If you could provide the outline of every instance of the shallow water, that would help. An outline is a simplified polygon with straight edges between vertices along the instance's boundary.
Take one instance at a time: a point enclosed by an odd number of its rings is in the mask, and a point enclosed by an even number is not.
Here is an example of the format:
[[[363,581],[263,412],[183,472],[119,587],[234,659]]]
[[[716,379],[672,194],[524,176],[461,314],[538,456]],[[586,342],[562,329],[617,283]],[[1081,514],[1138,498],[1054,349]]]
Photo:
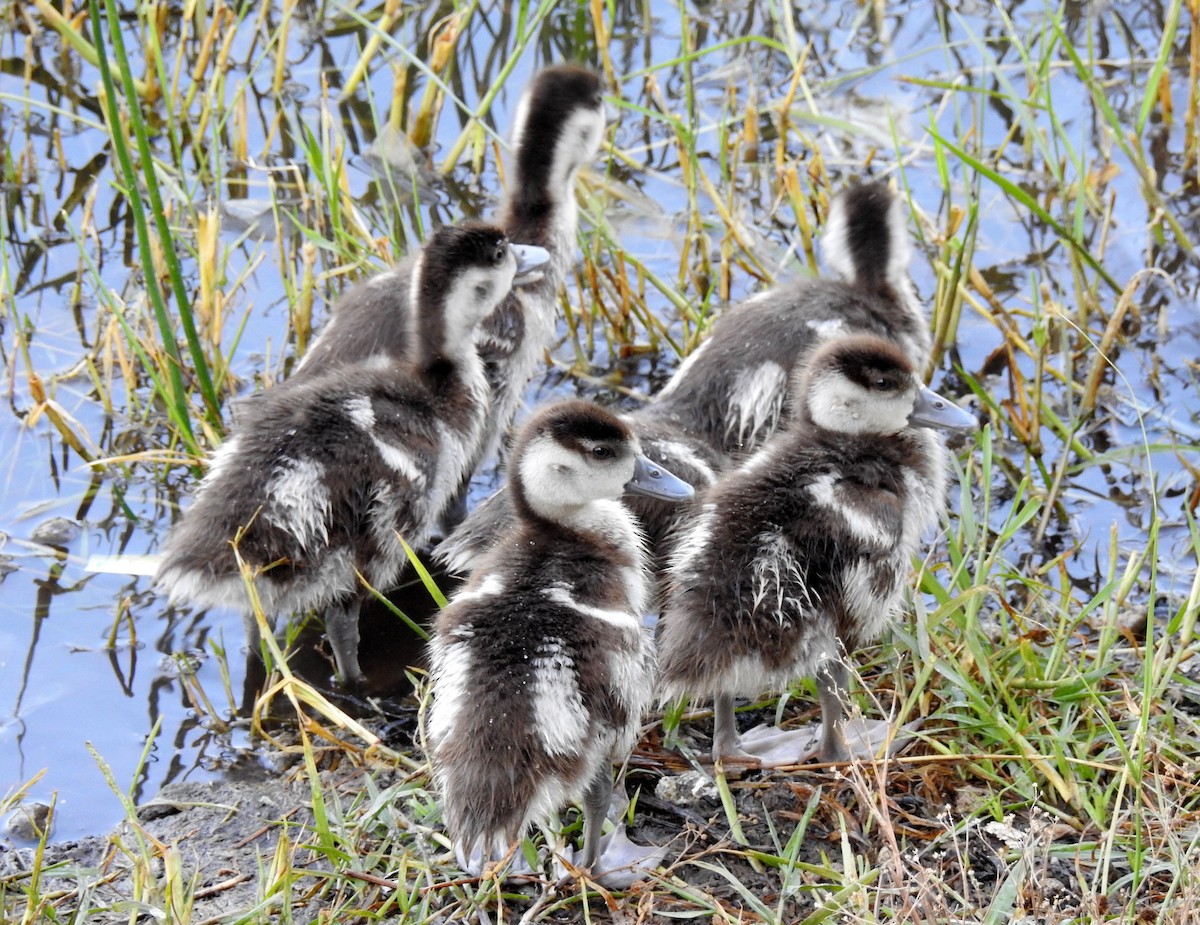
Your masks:
[[[980,203],[975,264],[1022,337],[1031,337],[1038,316],[1078,318],[1073,261],[1056,234],[987,180],[978,185],[951,158],[942,171],[928,128],[961,143],[973,121],[992,165],[1062,221],[1075,221],[1120,287],[1147,269],[1113,353],[1117,374],[1101,392],[1102,414],[1078,437],[1090,451],[1113,454],[1109,465],[1068,470],[1061,513],[1039,543],[1028,529],[1007,554],[1014,572],[1064,552],[1063,567],[1084,598],[1101,582],[1112,531],[1123,550],[1143,548],[1152,521],[1161,526],[1159,591],[1187,592],[1196,565],[1183,512],[1196,482],[1179,457],[1194,459],[1200,428],[1195,362],[1200,353],[1200,271],[1194,254],[1148,229],[1152,213],[1127,158],[1114,148],[1076,75],[1059,60],[1049,77],[1053,106],[1009,134],[1013,116],[1000,99],[944,88],[1025,86],[1021,57],[1002,41],[1000,13],[990,4],[888,3],[881,23],[859,4],[809,3],[783,29],[775,5],[737,2],[690,6],[616,3],[611,52],[623,99],[653,112],[663,100],[685,114],[683,64],[646,72],[693,49],[770,31],[783,49],[747,42],[704,53],[692,63],[698,152],[767,270],[780,279],[803,273],[793,210],[779,200],[770,168],[776,128],[762,117],[759,163],[738,163],[733,184],[724,183],[721,138],[752,92],[762,102],[787,94],[793,65],[810,42],[786,154],[810,193],[809,172],[827,171],[834,187],[863,172],[898,177],[924,215],[913,274],[922,297],[931,298],[937,284],[931,262],[952,207]],[[119,338],[104,289],[135,306],[142,298],[137,249],[99,117],[97,72],[64,49],[49,28],[30,36],[22,24],[0,37],[0,129],[9,158],[2,188],[2,378],[11,408],[0,419],[0,790],[12,790],[42,771],[29,796],[58,802],[56,839],[104,830],[123,815],[89,746],[110,769],[117,786],[144,800],[165,782],[216,774],[251,753],[245,733],[218,728],[188,693],[202,688],[224,716],[240,694],[240,658],[227,687],[213,646],[239,651],[241,624],[234,614],[166,613],[144,579],[84,571],[89,555],[153,553],[194,478],[189,469],[122,460],[89,468],[35,408],[30,369],[100,459],[163,448],[162,413],[103,366],[104,344]],[[396,60],[422,43],[439,12],[407,12],[393,31],[397,45],[375,59],[365,82],[345,104],[334,101],[369,34],[355,17],[377,18],[382,7],[297,4],[279,93],[272,89],[275,61],[263,43],[285,20],[279,3],[248,15],[232,30],[224,97],[231,110],[180,158],[185,169],[168,192],[175,206],[236,201],[221,225],[227,346],[246,322],[230,365],[242,393],[280,375],[292,355],[285,280],[295,278],[295,242],[261,214],[273,195],[307,221],[314,206],[292,179],[315,182],[300,126],[348,152],[345,183],[357,220],[373,239],[415,240],[417,226],[490,212],[499,182],[490,147],[478,179],[465,160],[447,176],[380,173],[374,126],[386,118]],[[698,197],[712,254],[720,249],[726,226],[708,192],[683,188],[675,143],[663,122],[627,108],[613,140],[628,156],[595,171],[608,177],[605,216],[626,251],[663,279],[677,279],[690,195]],[[514,53],[517,14],[488,3],[469,20],[450,82],[456,94],[472,107],[497,81],[501,66],[519,54],[488,119],[502,137],[525,79],[543,63],[575,57],[597,63],[587,6],[552,8],[527,48]],[[1159,3],[1070,5],[1065,29],[1078,47],[1096,46],[1109,105],[1133,126],[1165,20]],[[570,392],[614,398],[613,383],[646,393],[678,362],[671,352],[614,358],[598,325],[592,345],[565,326],[554,356],[568,366],[585,353],[593,365],[583,381],[553,370],[530,385],[530,402]],[[1004,338],[993,311],[964,306],[958,341],[933,378],[965,393],[957,365],[1003,403],[1014,396],[1008,375],[983,375]],[[1146,151],[1163,201],[1196,236],[1200,193],[1183,182],[1181,119],[1146,130]],[[1075,153],[1118,172],[1095,175],[1086,204],[1066,206]],[[1063,343],[1055,367],[1089,366],[1093,355],[1065,321],[1050,324]],[[1167,64],[1180,113],[1186,101],[1187,13]],[[319,296],[332,300],[349,279],[336,255],[318,247]],[[435,126],[434,161],[446,155],[466,120],[448,104]],[[1014,2],[1008,13],[1031,42],[1042,30],[1042,5]],[[35,541],[35,530],[55,517],[77,525],[58,550]],[[1008,432],[996,444],[1015,472],[1037,468]],[[649,302],[677,338],[685,333],[669,302],[647,285]],[[1103,288],[1088,330],[1098,336],[1117,298]],[[1046,429],[1043,460],[1049,467],[1063,456],[1062,442]],[[736,299],[760,284],[735,266],[731,293]],[[1066,391],[1049,375],[1045,394],[1065,418]],[[180,253],[190,286],[200,279],[195,254]],[[412,69],[407,90],[415,106],[425,81]],[[141,49],[136,22],[125,19],[131,55]],[[987,517],[998,527],[1009,512],[1003,497]],[[94,385],[112,375],[111,405]],[[164,132],[156,154],[174,165]],[[1036,370],[1024,355],[1015,364],[1027,378]],[[496,481],[489,471],[478,478],[478,495]],[[1046,165],[1066,164],[1062,183]],[[16,331],[30,335],[25,358]],[[184,664],[200,684],[184,684]]]

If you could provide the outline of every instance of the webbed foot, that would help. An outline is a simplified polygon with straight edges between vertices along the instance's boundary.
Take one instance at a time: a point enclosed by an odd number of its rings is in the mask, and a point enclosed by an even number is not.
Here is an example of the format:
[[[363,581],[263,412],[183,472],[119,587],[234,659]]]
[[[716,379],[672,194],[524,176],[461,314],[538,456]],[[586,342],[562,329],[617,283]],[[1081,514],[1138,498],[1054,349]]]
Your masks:
[[[782,730],[777,727],[763,724],[748,730],[740,736],[740,747],[746,754],[756,759],[761,767],[774,767],[804,763],[816,753],[820,739],[820,724],[815,724],[792,730]]]
[[[773,767],[807,763],[814,760],[831,763],[894,756],[909,741],[924,720],[920,719],[898,726],[886,721],[856,717],[845,722],[842,727],[842,742],[826,736],[823,723],[812,724],[793,730],[781,730],[774,726],[760,725],[749,730],[740,736],[740,746],[748,753],[759,758],[763,767]]]
[[[860,716],[846,721],[842,731],[850,758],[857,760],[894,756],[909,742],[915,737],[915,733],[923,723],[923,718],[918,718],[906,724],[898,725],[882,720],[871,720]]]
[[[647,846],[637,845],[628,838],[625,824],[621,821],[601,842],[600,856],[592,867],[593,879],[609,889],[626,890],[636,881],[645,879],[649,873],[662,865],[667,851],[665,846]]]
[[[530,865],[520,842],[497,860],[486,855],[479,845],[468,855],[459,847],[455,848],[456,861],[460,869],[470,877],[481,878],[497,877],[501,882],[516,880],[533,880],[542,878],[542,872]],[[543,852],[539,851],[539,862]]]

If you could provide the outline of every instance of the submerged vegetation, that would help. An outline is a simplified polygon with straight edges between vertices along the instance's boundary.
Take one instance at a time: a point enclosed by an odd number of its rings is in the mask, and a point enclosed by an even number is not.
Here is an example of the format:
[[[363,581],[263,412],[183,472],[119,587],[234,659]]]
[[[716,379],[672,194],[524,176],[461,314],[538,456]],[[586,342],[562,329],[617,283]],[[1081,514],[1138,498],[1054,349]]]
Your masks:
[[[1060,3],[640,3],[209,2],[1,0],[0,356],[10,412],[3,425],[5,509],[0,560],[8,650],[29,637],[27,660],[3,664],[14,728],[69,723],[34,713],[32,689],[77,670],[76,650],[101,652],[110,685],[151,703],[145,748],[95,755],[132,825],[96,867],[59,859],[47,838],[0,870],[0,908],[6,921],[269,921],[320,914],[326,920],[668,921],[1200,922],[1200,530],[1200,399],[1196,399],[1200,330],[1200,2]],[[931,380],[982,413],[983,433],[954,450],[958,479],[947,524],[918,571],[911,613],[883,643],[860,654],[855,706],[868,715],[923,721],[916,742],[898,757],[839,769],[816,767],[715,778],[715,792],[682,809],[654,795],[658,779],[704,765],[676,710],[650,726],[630,765],[635,837],[669,843],[666,871],[625,894],[547,883],[522,891],[460,876],[446,847],[409,707],[401,736],[384,721],[353,718],[291,671],[283,658],[254,716],[259,744],[233,745],[236,630],[223,641],[208,617],[167,614],[142,580],[84,575],[85,554],[152,552],[231,417],[231,399],[285,376],[342,290],[409,251],[434,224],[490,214],[502,182],[505,135],[522,82],[542,63],[580,59],[601,71],[622,121],[581,188],[581,258],[567,287],[560,341],[529,400],[573,391],[627,407],[658,387],[728,302],[821,265],[818,242],[830,195],[856,176],[889,177],[903,194],[919,244],[913,272],[936,338]],[[220,890],[181,869],[179,850],[146,834],[135,810],[151,752],[179,751],[197,723],[228,751],[285,754],[308,789],[306,810],[277,822],[278,850],[261,860],[253,901],[230,915],[199,911]],[[750,709],[800,722],[816,713],[809,683]],[[31,530],[28,519],[61,514],[85,529],[87,548]],[[37,754],[18,780],[3,777],[5,810],[39,792]],[[46,617],[86,616],[47,654]],[[142,646],[163,654],[163,664],[133,669]]]

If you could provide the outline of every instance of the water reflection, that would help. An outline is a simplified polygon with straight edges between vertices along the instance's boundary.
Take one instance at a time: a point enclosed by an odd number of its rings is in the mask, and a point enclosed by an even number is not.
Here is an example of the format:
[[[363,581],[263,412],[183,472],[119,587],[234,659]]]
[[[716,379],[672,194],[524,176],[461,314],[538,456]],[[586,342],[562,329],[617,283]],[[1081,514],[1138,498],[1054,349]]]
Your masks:
[[[963,241],[952,212],[979,203],[975,262],[987,294],[965,308],[958,344],[936,374],[965,392],[966,375],[981,381],[1003,408],[1019,405],[1020,383],[1042,376],[1049,405],[1068,421],[1078,396],[1019,349],[1042,324],[1055,345],[1056,369],[1086,368],[1117,299],[1100,284],[1086,332],[1058,322],[1054,304],[1072,306],[1079,278],[1096,278],[1046,223],[995,185],[937,161],[939,138],[964,145],[1103,257],[1105,269],[1122,287],[1147,266],[1163,271],[1142,281],[1112,352],[1117,371],[1095,417],[1075,438],[1106,463],[1084,468],[1062,433],[1042,427],[1044,467],[1062,472],[1067,489],[1049,522],[1031,524],[1011,553],[1010,567],[1020,575],[1059,555],[1066,582],[1088,595],[1096,593],[1112,527],[1122,548],[1137,547],[1156,513],[1167,540],[1163,556],[1184,556],[1192,483],[1173,452],[1151,452],[1158,486],[1145,483],[1146,443],[1196,445],[1200,429],[1195,383],[1200,277],[1195,256],[1145,202],[1138,177],[1063,55],[1048,60],[1050,96],[1021,109],[1027,72],[1043,62],[1015,45],[994,4],[892,2],[877,21],[873,4],[702,2],[686,5],[625,0],[608,5],[612,93],[625,103],[615,157],[594,172],[613,203],[606,216],[625,252],[588,235],[599,282],[575,280],[576,315],[555,355],[566,366],[583,357],[594,365],[585,381],[553,368],[531,386],[531,399],[577,391],[621,401],[656,388],[677,360],[668,352],[611,351],[594,316],[628,256],[706,309],[807,269],[801,222],[816,222],[827,189],[860,174],[894,176],[912,195],[924,250],[915,281],[926,300],[938,290],[932,260]],[[237,616],[166,612],[142,579],[82,573],[88,554],[153,551],[195,477],[177,464],[144,358],[129,353],[121,324],[149,325],[130,207],[117,191],[95,73],[46,29],[31,37],[17,27],[0,38],[0,131],[8,158],[0,181],[1,359],[10,412],[0,425],[3,552],[0,669],[0,786],[7,788],[48,766],[38,797],[61,792],[59,839],[106,827],[120,814],[84,744],[90,741],[139,800],[166,781],[217,772],[251,754],[239,731],[209,726],[192,702],[197,686],[232,716],[244,684]],[[151,105],[153,141],[191,296],[201,295],[199,216],[218,222],[217,275],[226,310],[205,335],[232,349],[223,399],[286,373],[304,329],[294,312],[305,273],[313,280],[313,322],[355,278],[399,256],[429,225],[492,212],[501,180],[493,157],[525,78],[544,62],[576,58],[603,67],[587,4],[483,5],[472,12],[445,77],[448,93],[429,149],[407,147],[402,130],[423,103],[429,35],[453,8],[406,4],[353,92],[344,93],[386,4],[299,2],[290,21],[279,3],[240,12],[223,3],[162,16],[164,58],[173,93]],[[1092,47],[1107,102],[1127,126],[1135,123],[1168,14],[1163,3],[1067,4],[1060,26],[1078,48]],[[1188,229],[1200,207],[1179,119],[1151,124],[1144,153],[1156,189]],[[416,652],[393,618],[367,620],[366,669],[387,695],[397,695]],[[1001,441],[991,522],[998,529],[1027,463],[1022,447]],[[83,531],[51,559],[18,544],[49,516],[69,516]],[[117,460],[89,469],[47,418],[30,373],[89,455]],[[1032,39],[1054,13],[1036,2],[1008,2],[1002,10]],[[315,676],[329,670],[316,633],[299,633],[297,665]],[[1180,27],[1167,63],[1174,94],[1186,89],[1187,31]],[[690,141],[712,187],[689,189],[683,181],[681,137]],[[693,336],[664,297],[655,302],[677,344]],[[773,111],[747,118],[747,106],[791,100],[786,123]],[[466,131],[465,155],[447,174],[439,169]],[[156,723],[163,731],[140,771],[136,759]],[[140,52],[142,24],[126,16],[126,43]],[[641,319],[624,319],[640,346],[651,342]],[[213,647],[231,654],[228,690]],[[491,471],[478,478],[480,493],[496,482]],[[496,84],[495,101],[472,117]],[[705,220],[689,224],[694,202]]]

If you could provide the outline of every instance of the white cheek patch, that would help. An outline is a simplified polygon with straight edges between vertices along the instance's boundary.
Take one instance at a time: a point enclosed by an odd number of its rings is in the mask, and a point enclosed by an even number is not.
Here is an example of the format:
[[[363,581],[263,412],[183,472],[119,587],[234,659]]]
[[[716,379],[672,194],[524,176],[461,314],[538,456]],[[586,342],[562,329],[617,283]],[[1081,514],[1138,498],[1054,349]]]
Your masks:
[[[312,459],[287,460],[277,471],[266,488],[268,502],[264,514],[272,524],[292,535],[303,549],[307,551],[328,543],[328,519],[330,515],[330,501],[328,491],[323,479],[325,472],[324,467]]]
[[[563,188],[569,183],[573,173],[592,160],[598,153],[604,129],[604,116],[601,110],[587,108],[576,111],[562,127],[562,133],[554,151],[555,160],[551,174]]]
[[[886,395],[873,393],[835,373],[826,371],[813,377],[809,387],[807,403],[813,420],[820,428],[839,433],[888,435],[900,432],[907,426],[907,419],[913,408],[914,392],[908,389]]]
[[[535,510],[541,513],[541,507],[558,510],[575,502],[574,494],[566,483],[566,475],[570,470],[573,462],[572,455],[547,438],[537,438],[528,445],[521,459],[519,476],[522,485],[528,494],[532,493]]]
[[[616,499],[622,495],[625,483],[632,477],[633,464],[631,456],[627,465],[591,465],[578,453],[561,446],[549,437],[541,437],[528,444],[522,459],[519,475],[530,505],[536,513],[553,521],[566,522],[572,511],[589,502],[599,499]]]
[[[823,373],[814,376],[809,385],[807,404],[810,413],[815,424],[824,429],[836,432],[857,433],[862,432],[861,421],[857,420],[855,414],[850,407],[852,401],[844,393],[849,384],[833,374]]]
[[[447,342],[445,346],[448,351],[468,348],[476,334],[475,328],[501,302],[511,289],[516,267],[516,257],[510,252],[507,259],[501,267],[490,269],[479,267],[470,268],[453,276],[453,284],[446,296],[444,313]]]
[[[533,680],[533,708],[536,731],[544,749],[550,755],[577,755],[582,752],[587,736],[588,716],[577,681],[574,661],[564,649],[563,641],[555,637],[546,637],[538,646],[530,664]]]
[[[787,384],[787,373],[778,363],[766,362],[751,369],[739,372],[734,383],[729,399],[728,421],[726,429],[727,436],[734,436],[743,444],[755,444],[771,434],[778,426]]]
[[[887,396],[873,396],[874,400],[870,402],[864,410],[863,419],[868,432],[882,434],[891,434],[899,432],[908,426],[907,420],[913,409],[915,392],[907,389],[901,392],[893,393]]]

